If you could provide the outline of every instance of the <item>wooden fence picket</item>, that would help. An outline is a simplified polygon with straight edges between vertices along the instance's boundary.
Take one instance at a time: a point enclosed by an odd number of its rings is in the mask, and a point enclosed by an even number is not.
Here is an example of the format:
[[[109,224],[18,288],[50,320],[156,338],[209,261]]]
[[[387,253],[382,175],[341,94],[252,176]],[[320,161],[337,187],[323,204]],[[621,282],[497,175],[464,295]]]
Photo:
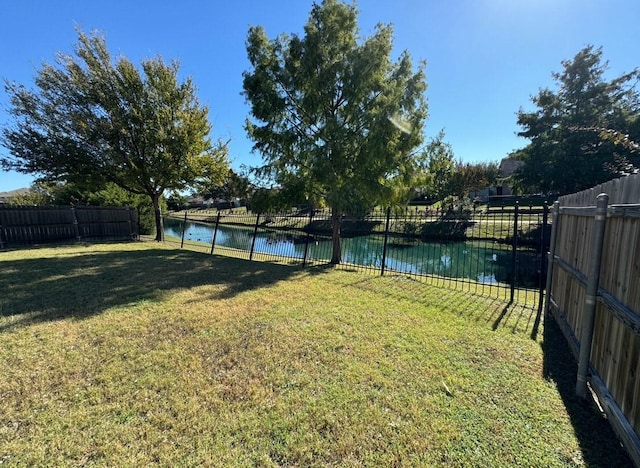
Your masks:
[[[580,349],[589,351],[588,361],[589,381],[607,414],[615,431],[623,442],[635,464],[640,466],[640,323],[640,174],[618,179],[575,194],[560,197],[555,252],[551,253],[546,303],[565,334],[574,354],[580,354]],[[597,290],[592,336],[588,339],[582,332],[590,326],[586,303],[593,299],[586,296],[586,287],[594,275],[588,270],[596,221],[594,203],[599,193],[607,193],[609,201]]]
[[[53,242],[87,240],[127,240],[137,237],[137,213],[129,208],[119,207],[65,206],[0,206],[0,249],[9,246]]]

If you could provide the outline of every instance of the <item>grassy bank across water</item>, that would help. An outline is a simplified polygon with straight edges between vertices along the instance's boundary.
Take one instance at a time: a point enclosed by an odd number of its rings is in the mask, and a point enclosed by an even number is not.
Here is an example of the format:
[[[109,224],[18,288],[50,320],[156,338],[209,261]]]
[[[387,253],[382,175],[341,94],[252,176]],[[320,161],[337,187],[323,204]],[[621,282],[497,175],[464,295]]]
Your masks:
[[[432,213],[427,216],[422,212],[409,210],[392,214],[389,232],[395,235],[424,240],[487,239],[508,243],[513,236],[513,212],[489,211],[485,209],[472,214],[455,212],[448,216]],[[295,232],[296,231],[331,236],[332,228],[329,212],[321,212],[311,219],[308,214],[288,214],[260,215],[259,227],[268,229]],[[257,214],[246,211],[245,207],[231,210],[194,210],[170,212],[165,216],[178,221],[183,221],[186,215],[188,221],[215,225],[217,218],[224,225],[255,227]],[[380,210],[365,218],[347,217],[341,222],[341,231],[344,236],[351,237],[355,235],[385,234],[386,211]],[[526,215],[526,209],[521,216],[518,230],[522,240],[538,242],[540,236],[537,229],[541,219],[534,215]],[[522,215],[526,217],[525,222],[522,221]]]
[[[0,433],[0,462],[9,465],[162,465],[273,466],[281,465],[536,466],[631,466],[607,424],[592,406],[583,404],[571,396],[576,368],[557,328],[548,323],[535,341],[530,339],[528,309],[509,309],[506,321],[504,302],[438,288],[401,277],[376,277],[324,267],[302,268],[195,253],[152,243],[81,245],[0,252]]]

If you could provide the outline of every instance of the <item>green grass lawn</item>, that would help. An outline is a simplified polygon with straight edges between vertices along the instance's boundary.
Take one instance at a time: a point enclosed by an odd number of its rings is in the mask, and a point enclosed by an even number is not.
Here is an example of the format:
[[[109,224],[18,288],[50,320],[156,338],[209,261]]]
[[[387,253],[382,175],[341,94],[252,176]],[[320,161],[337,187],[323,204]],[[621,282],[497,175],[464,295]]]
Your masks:
[[[381,277],[323,267],[304,268],[208,255],[151,243],[65,246],[0,252],[0,464],[22,466],[108,465],[319,466],[632,466],[596,407],[573,398],[575,364],[555,325],[548,322],[534,340],[530,339],[534,311],[525,307],[506,308],[503,302],[439,288],[401,277]]]

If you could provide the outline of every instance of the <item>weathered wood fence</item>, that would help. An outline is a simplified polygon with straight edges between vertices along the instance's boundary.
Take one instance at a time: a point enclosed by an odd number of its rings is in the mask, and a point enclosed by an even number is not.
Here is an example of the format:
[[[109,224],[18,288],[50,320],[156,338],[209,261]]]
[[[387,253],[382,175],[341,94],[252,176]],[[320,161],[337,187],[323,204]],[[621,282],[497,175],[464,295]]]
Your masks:
[[[562,197],[554,205],[547,283],[546,312],[553,314],[563,331],[578,362],[577,394],[584,397],[589,383],[606,413],[612,426],[627,449],[635,464],[640,467],[640,343],[640,175],[634,175],[606,183],[589,190]]]
[[[70,206],[36,206],[32,207],[16,206],[2,207],[0,209],[0,249],[15,245],[21,245],[54,242],[86,240],[128,240],[138,237],[138,216],[136,211],[130,208],[118,207]]]

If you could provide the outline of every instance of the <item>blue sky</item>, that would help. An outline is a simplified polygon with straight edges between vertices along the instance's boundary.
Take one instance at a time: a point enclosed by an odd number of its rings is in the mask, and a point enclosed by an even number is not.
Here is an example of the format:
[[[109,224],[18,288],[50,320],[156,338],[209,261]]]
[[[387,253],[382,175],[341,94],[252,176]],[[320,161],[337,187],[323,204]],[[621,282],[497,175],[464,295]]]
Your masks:
[[[530,99],[540,88],[553,86],[551,72],[561,70],[561,61],[572,57],[587,44],[602,46],[612,77],[640,66],[638,27],[640,23],[640,0],[359,0],[358,4],[361,35],[370,36],[376,23],[394,24],[394,59],[404,50],[408,50],[415,62],[427,60],[429,117],[425,132],[429,138],[443,128],[457,158],[466,162],[497,161],[528,142],[517,137],[516,113],[520,107],[531,109]],[[74,28],[78,26],[86,32],[97,29],[102,32],[113,55],[123,54],[137,64],[143,59],[160,55],[167,61],[179,59],[182,76],[191,76],[196,84],[200,101],[209,107],[214,138],[231,139],[230,154],[233,167],[259,164],[260,156],[252,153],[243,126],[249,108],[242,95],[242,72],[248,69],[245,41],[249,25],[262,25],[271,39],[281,33],[301,33],[312,5],[312,0],[186,0],[176,1],[156,0],[98,1],[86,0],[3,0],[0,21],[0,78],[32,86],[35,74],[43,62],[53,63],[56,52],[72,52],[77,36]],[[0,171],[0,192],[29,186],[33,177]],[[2,89],[0,93],[0,126],[11,123],[7,114],[8,98]]]

